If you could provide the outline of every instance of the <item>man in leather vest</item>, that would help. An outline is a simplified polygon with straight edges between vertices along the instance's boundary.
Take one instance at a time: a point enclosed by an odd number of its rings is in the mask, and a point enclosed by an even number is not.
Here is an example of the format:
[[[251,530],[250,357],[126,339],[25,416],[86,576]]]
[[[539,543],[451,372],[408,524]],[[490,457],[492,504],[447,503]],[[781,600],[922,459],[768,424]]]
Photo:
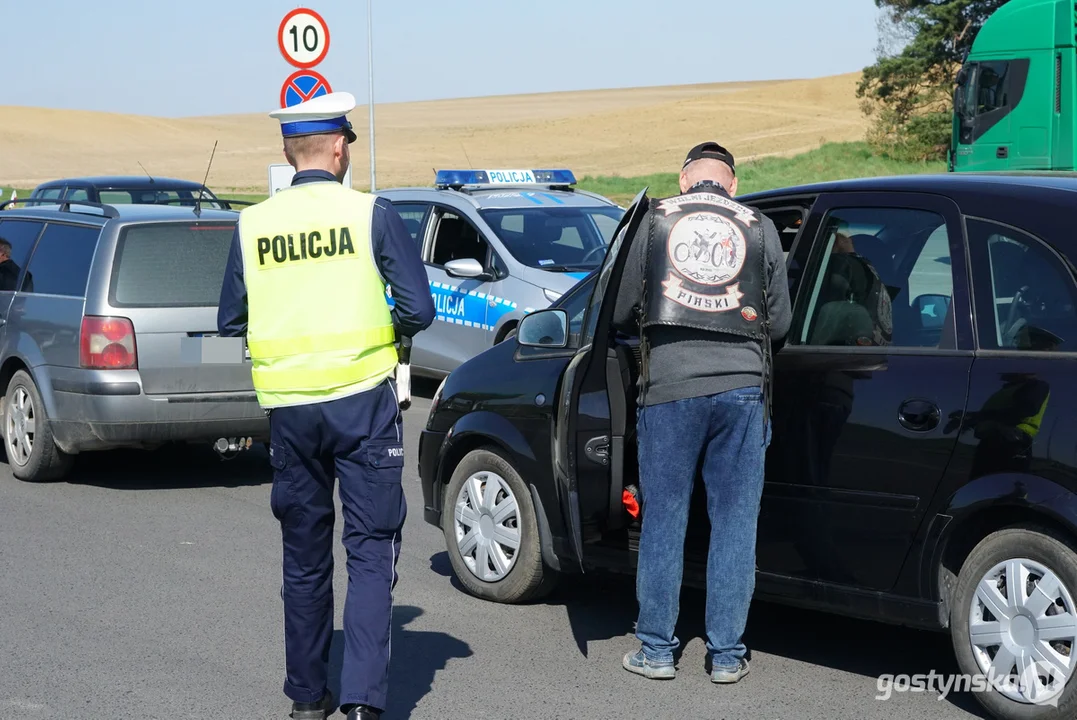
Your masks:
[[[756,529],[763,482],[765,453],[770,441],[769,394],[771,343],[782,341],[792,321],[785,261],[777,230],[769,219],[732,199],[737,187],[734,158],[717,143],[703,143],[690,151],[681,170],[680,196],[652,201],[631,242],[614,313],[615,328],[640,339],[642,361],[637,431],[642,518],[637,577],[639,651],[625,655],[624,669],[648,678],[665,679],[675,677],[674,652],[680,645],[673,632],[678,618],[686,527],[697,470],[701,466],[711,527],[707,574],[706,632],[712,682],[736,683],[749,671],[742,637],[754,588]]]

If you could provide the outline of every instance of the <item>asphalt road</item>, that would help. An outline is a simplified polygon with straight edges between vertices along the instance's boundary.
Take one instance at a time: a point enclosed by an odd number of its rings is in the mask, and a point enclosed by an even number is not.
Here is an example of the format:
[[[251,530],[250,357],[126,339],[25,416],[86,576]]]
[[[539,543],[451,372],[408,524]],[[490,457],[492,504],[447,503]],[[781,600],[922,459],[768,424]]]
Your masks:
[[[0,464],[0,719],[286,718],[289,706],[281,691],[284,670],[279,535],[269,508],[270,476],[261,450],[223,464],[208,447],[155,453],[119,452],[83,456],[69,482],[40,485],[21,484]],[[410,512],[403,540],[393,633],[391,706],[384,718],[702,718],[985,718],[969,694],[904,693],[878,700],[880,674],[954,673],[956,669],[948,637],[757,603],[752,610],[746,639],[752,651],[751,674],[737,686],[712,686],[703,670],[703,595],[685,590],[679,635],[687,644],[676,680],[648,682],[621,669],[621,655],[637,646],[631,634],[636,610],[632,579],[588,576],[569,580],[544,603],[521,607],[494,605],[467,596],[453,578],[440,531],[423,523],[416,465],[417,438],[430,402],[419,397],[406,415],[408,457],[404,476]],[[343,551],[337,546],[337,617],[331,678],[338,685],[341,647],[340,612],[346,580]]]

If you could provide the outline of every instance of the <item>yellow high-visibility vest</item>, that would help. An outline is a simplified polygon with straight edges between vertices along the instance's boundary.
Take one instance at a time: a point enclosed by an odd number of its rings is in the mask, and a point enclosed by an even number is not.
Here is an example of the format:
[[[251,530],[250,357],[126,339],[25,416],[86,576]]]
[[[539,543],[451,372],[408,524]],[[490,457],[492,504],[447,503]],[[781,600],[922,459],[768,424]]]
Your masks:
[[[247,343],[253,363],[252,376],[259,403],[265,408],[329,401],[375,387],[394,372],[398,359],[385,282],[375,264],[371,247],[371,224],[375,198],[330,181],[293,186],[240,213],[239,228],[248,305]]]

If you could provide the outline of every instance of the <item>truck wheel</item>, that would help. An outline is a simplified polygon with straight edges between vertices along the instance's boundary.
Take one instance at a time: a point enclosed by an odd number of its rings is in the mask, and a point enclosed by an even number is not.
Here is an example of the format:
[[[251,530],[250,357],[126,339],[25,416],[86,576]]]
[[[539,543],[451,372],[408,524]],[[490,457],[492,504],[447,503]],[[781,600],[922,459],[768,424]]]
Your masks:
[[[550,591],[556,581],[555,574],[542,561],[537,521],[529,490],[511,464],[499,454],[488,449],[478,449],[466,455],[456,468],[445,490],[442,522],[448,553],[456,576],[470,593],[480,598],[500,603],[520,603],[540,598]]]
[[[1077,551],[1046,528],[1020,527],[994,532],[979,543],[964,562],[955,586],[951,616],[951,636],[959,666],[978,701],[996,717],[1007,720],[1074,717],[1077,706],[1077,683],[1073,679],[1077,647]]]
[[[5,410],[3,414],[3,437],[9,465],[14,476],[24,481],[37,482],[60,479],[69,471],[73,463],[73,457],[63,452],[56,446],[42,400],[34,382],[27,372],[19,369],[9,383],[5,398]]]

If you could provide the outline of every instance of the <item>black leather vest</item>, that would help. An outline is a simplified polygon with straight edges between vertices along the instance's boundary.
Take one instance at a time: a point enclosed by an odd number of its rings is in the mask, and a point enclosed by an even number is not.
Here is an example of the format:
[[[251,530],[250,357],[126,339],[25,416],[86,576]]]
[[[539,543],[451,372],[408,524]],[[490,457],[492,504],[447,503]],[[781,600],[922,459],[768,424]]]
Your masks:
[[[766,266],[762,223],[755,211],[715,192],[703,190],[656,201],[651,206],[641,328],[668,325],[743,336],[762,341],[766,338]]]

